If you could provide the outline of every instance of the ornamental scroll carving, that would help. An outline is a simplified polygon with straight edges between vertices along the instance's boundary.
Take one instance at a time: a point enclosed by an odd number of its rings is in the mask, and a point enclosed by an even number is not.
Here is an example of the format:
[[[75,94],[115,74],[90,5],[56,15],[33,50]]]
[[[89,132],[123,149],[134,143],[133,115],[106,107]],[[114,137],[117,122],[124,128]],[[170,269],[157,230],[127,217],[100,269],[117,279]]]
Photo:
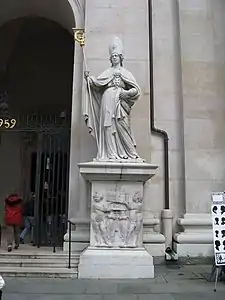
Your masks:
[[[125,247],[134,248],[138,246],[138,239],[142,227],[143,219],[142,209],[143,199],[140,191],[133,193],[120,192],[119,194],[115,192],[109,192],[104,195],[96,192],[93,196],[92,213],[91,220],[94,237],[94,246],[99,247]]]

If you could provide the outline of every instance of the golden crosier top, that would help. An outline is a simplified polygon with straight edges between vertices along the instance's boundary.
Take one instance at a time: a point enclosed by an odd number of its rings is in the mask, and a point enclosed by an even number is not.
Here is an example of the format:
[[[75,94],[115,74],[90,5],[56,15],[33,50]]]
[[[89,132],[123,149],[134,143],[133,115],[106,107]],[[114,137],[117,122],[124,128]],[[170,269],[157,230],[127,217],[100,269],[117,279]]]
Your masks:
[[[74,34],[74,40],[79,43],[81,47],[84,47],[85,43],[85,34],[84,29],[79,29],[73,28]]]

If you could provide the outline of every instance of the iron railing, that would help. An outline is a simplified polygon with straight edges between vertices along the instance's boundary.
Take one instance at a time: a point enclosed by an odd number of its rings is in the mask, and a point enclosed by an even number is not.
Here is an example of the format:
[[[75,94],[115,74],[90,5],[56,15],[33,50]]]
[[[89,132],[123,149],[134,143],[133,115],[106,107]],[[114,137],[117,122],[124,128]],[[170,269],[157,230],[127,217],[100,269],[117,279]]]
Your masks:
[[[69,247],[68,251],[69,249],[68,254],[68,269],[71,269],[71,242],[73,241],[71,241],[72,225],[76,226],[75,225],[75,223],[74,223],[68,219],[67,220],[67,221],[69,225]]]
[[[71,269],[71,256],[72,252],[71,250],[72,246],[71,248],[72,244],[71,246],[72,240],[71,241],[72,237],[72,225],[75,226],[76,226],[75,223],[68,219],[67,217],[63,216],[61,218],[62,225],[63,224],[67,223],[68,224],[68,228],[67,232],[69,233],[68,248],[68,269]],[[56,244],[54,240],[53,242],[53,253],[57,252],[56,251]],[[53,224],[53,232],[56,232],[56,224]],[[64,239],[62,236],[62,240],[64,241]]]

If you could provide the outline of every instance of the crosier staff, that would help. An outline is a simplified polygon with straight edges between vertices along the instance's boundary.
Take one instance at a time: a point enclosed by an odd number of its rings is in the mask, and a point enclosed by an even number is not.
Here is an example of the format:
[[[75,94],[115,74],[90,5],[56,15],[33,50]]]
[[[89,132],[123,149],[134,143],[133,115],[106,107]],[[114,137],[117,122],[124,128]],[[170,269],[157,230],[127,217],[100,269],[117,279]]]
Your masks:
[[[79,29],[73,28],[74,35],[74,39],[77,43],[78,42],[82,49],[83,53],[84,63],[85,73],[88,73],[86,57],[84,46],[85,46],[85,34],[84,29]],[[90,84],[88,76],[87,77],[87,86],[90,97],[91,107],[92,113],[94,116],[94,112],[93,103],[91,91]],[[98,148],[98,134],[96,125],[95,120],[95,118],[93,118],[94,124],[95,135],[96,139],[97,146]]]

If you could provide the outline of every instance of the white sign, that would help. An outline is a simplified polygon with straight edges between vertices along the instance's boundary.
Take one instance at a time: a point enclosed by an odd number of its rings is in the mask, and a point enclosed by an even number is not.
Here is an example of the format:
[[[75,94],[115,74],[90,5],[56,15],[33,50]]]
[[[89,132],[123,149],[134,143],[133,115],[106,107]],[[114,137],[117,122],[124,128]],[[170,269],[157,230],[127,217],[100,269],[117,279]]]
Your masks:
[[[225,192],[220,192],[222,193],[212,193],[212,206],[211,204],[212,220],[213,233],[214,243],[214,247],[215,263],[218,267],[219,266],[225,265]]]
[[[1,275],[0,276],[0,292],[2,290],[5,285],[4,279],[3,279]]]

